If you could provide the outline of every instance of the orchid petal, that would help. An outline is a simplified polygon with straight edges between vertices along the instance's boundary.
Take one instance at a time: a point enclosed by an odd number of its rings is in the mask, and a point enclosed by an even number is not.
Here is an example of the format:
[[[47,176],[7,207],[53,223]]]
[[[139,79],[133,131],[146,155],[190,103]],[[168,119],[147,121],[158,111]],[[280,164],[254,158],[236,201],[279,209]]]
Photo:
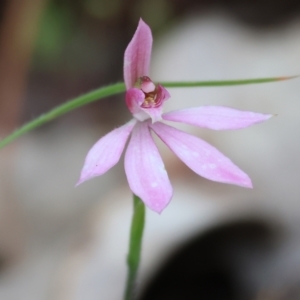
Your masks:
[[[86,157],[84,165],[77,185],[94,177],[99,176],[103,174],[111,168],[118,162],[123,151],[128,137],[137,121],[132,120],[121,127],[115,129],[107,134],[103,137],[91,148]]]
[[[159,98],[159,103],[160,101],[161,105],[167,100],[171,97],[171,96],[168,91],[168,90],[163,87],[162,85],[158,84],[157,87],[157,98]]]
[[[134,113],[139,113],[141,110],[140,105],[144,102],[145,96],[145,95],[140,89],[136,88],[131,88],[127,90],[125,97],[125,99],[127,106],[131,113],[136,114]]]
[[[147,119],[149,119],[149,114],[148,114],[141,108],[141,104],[143,103],[145,99],[145,95],[140,89],[134,88],[129,88],[131,89],[127,90],[125,98],[127,106],[130,111],[136,119],[142,122],[143,121]]]
[[[149,208],[159,213],[164,209],[172,198],[173,190],[162,160],[157,148],[151,136],[148,126],[148,122],[138,122],[134,129],[125,155],[125,170],[130,188],[132,192],[142,199]]]
[[[153,124],[154,123],[158,121],[162,120],[162,114],[163,108],[161,107],[155,107],[151,108],[141,108],[146,115],[151,118]]]
[[[231,161],[215,148],[201,139],[159,122],[149,126],[155,131],[155,132],[178,157],[192,170],[199,175],[214,181],[238,185],[245,187],[252,187],[251,181],[247,174],[246,174],[235,165]]]
[[[132,39],[127,47],[125,51],[124,60],[124,78],[125,84],[127,89],[134,87],[134,86],[138,79],[140,77],[149,75],[149,70],[151,54],[152,46],[152,35],[150,27],[141,19],[140,20],[137,29]]]
[[[203,106],[201,107],[191,108],[170,112],[163,114],[162,118],[165,120],[179,122],[197,126],[217,130],[240,129],[265,121],[273,116],[269,114],[264,114],[246,111],[242,111],[227,107],[217,106]]]

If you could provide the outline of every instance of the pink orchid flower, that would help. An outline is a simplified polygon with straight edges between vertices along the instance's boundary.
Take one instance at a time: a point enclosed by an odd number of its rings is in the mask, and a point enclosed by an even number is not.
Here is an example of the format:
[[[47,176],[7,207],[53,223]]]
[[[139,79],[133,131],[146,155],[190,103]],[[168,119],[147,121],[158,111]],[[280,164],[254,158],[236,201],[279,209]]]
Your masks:
[[[152,36],[150,27],[141,19],[134,35],[125,52],[124,61],[124,79],[127,91],[125,99],[128,107],[133,116],[132,120],[120,127],[113,130],[100,139],[90,150],[87,155],[78,184],[105,173],[118,162],[128,139],[131,134],[125,156],[125,170],[130,188],[149,208],[159,213],[167,206],[173,196],[173,190],[161,157],[151,135],[151,131],[155,132],[162,141],[191,169],[197,174],[210,180],[230,184],[251,188],[252,184],[249,177],[214,147],[200,139],[163,123],[162,120],[175,121],[216,130],[240,129],[269,119],[271,115],[236,110],[231,108],[219,106],[207,106],[185,109],[162,114],[163,103],[171,96],[161,84],[155,84],[149,77],[149,69],[152,45]]]

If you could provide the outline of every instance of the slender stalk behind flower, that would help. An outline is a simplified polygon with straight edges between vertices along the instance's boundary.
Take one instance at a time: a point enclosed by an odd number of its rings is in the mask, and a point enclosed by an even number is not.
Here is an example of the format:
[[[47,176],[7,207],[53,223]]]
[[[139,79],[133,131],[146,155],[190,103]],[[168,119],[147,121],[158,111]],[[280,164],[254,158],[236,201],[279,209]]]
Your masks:
[[[4,138],[0,142],[0,149],[11,143],[18,138],[35,129],[73,110],[99,100],[103,99],[103,98],[121,93],[125,91],[125,87],[124,83],[117,83],[99,88],[72,99],[54,108],[20,127]],[[248,79],[226,80],[195,81],[179,81],[166,82],[160,83],[165,87],[177,88],[184,87],[220,87],[240,85],[244,85],[268,83],[288,80],[300,77],[298,76],[288,76],[284,77],[254,78]]]
[[[134,210],[132,219],[130,235],[129,252],[127,258],[128,269],[128,273],[125,292],[124,299],[129,300],[134,299],[136,279],[138,269],[140,261],[141,254],[142,240],[145,221],[145,207],[143,203],[137,196],[133,195],[133,204]]]

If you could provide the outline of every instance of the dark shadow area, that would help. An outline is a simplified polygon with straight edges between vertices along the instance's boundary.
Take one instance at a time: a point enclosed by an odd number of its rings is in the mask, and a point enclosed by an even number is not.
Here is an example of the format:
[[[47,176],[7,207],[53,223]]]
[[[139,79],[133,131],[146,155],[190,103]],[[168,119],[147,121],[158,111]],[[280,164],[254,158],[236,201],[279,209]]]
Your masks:
[[[170,300],[182,299],[197,300],[239,300],[256,299],[257,292],[245,282],[243,274],[248,271],[243,269],[243,262],[251,258],[252,255],[268,255],[269,251],[274,247],[276,239],[273,230],[265,222],[258,220],[241,220],[232,223],[220,225],[201,235],[197,236],[174,253],[165,264],[154,276],[146,288],[140,300]]]

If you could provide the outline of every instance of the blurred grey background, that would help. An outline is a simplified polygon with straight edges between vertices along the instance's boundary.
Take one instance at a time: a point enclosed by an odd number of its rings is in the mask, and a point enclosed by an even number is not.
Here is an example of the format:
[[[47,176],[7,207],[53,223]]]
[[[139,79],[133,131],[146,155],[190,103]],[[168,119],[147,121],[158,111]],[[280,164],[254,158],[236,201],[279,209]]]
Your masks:
[[[299,283],[300,273],[300,198],[300,145],[298,137],[300,132],[300,89],[299,78],[290,81],[260,85],[218,88],[168,89],[172,97],[165,106],[167,110],[203,105],[222,105],[278,115],[267,122],[245,130],[217,132],[186,126],[181,127],[213,144],[243,169],[253,179],[254,189],[250,190],[207,181],[192,173],[158,141],[174,190],[174,199],[160,216],[148,210],[141,269],[137,291],[140,299],[271,300],[300,299]],[[4,137],[19,126],[71,98],[106,84],[122,81],[123,55],[141,17],[152,27],[154,39],[151,79],[156,80],[217,80],[297,75],[300,69],[300,2],[295,0],[284,1],[218,0],[213,1],[179,0],[9,0],[0,2],[0,136]],[[105,99],[74,111],[24,136],[0,151],[0,299],[11,300],[67,300],[122,299],[126,272],[125,262],[132,205],[122,162],[104,175],[74,189],[87,151],[104,134],[130,118],[123,97],[119,95]]]

